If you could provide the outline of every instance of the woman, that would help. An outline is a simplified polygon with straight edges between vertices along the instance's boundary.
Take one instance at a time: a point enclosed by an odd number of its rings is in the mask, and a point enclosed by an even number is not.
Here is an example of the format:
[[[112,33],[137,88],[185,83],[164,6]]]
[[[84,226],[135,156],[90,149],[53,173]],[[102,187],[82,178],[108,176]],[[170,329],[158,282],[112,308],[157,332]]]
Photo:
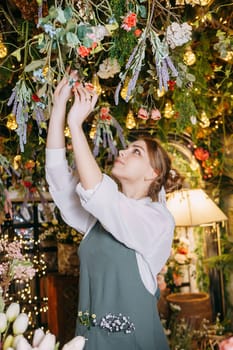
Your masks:
[[[65,146],[64,133],[66,105],[71,96],[72,82],[77,79],[76,73],[72,72],[69,79],[65,78],[58,84],[54,96],[54,103],[48,133],[46,155],[46,175],[51,194],[65,221],[85,236],[79,247],[80,266],[78,322],[77,320],[77,334],[87,337],[85,350],[129,350],[133,349],[150,350],[165,350],[169,348],[159,317],[157,307],[157,285],[156,276],[161,270],[169,256],[173,237],[174,221],[165,204],[165,190],[177,189],[181,179],[176,171],[172,170],[169,156],[156,141],[148,139],[138,139],[120,152],[113,165],[112,175],[121,186],[120,192],[115,181],[101,171],[90,149],[82,127],[83,122],[94,109],[98,96],[79,83],[73,88],[74,102],[68,113],[68,120],[77,170],[76,174],[69,169],[65,156]]]

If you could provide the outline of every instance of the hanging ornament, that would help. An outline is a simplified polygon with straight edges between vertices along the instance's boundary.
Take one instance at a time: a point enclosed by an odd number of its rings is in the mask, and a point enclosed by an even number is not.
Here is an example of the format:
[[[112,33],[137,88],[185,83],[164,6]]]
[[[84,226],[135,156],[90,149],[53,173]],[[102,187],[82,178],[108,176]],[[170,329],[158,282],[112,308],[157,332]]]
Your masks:
[[[3,42],[3,37],[1,33],[0,36],[0,59],[4,58],[6,57],[8,52],[7,48]]]
[[[194,52],[193,52],[191,47],[188,47],[183,57],[183,60],[186,65],[189,66],[193,65],[196,61],[196,56]]]
[[[18,126],[17,122],[16,121],[16,116],[12,113],[10,113],[7,117],[8,121],[7,119],[7,123],[6,125],[8,129],[12,130],[16,130]]]
[[[94,86],[95,90],[95,92],[99,95],[101,94],[102,90],[101,84],[99,83],[99,79],[97,74],[93,74],[92,81],[92,85]]]
[[[70,130],[68,126],[66,126],[64,132],[65,137],[71,138],[71,135]]]
[[[16,155],[13,160],[13,166],[14,170],[20,169],[19,168],[21,160],[21,155]]]
[[[173,110],[171,101],[167,101],[169,102],[166,102],[164,110],[164,117],[168,119],[172,118],[174,114],[174,111]]]
[[[136,127],[136,123],[132,110],[129,110],[129,111],[126,117],[126,128],[131,129],[135,128]]]
[[[200,119],[201,120],[200,124],[202,128],[205,128],[209,127],[210,123],[210,121],[208,117],[207,116],[206,112],[204,111],[202,111]]]
[[[92,140],[95,138],[96,132],[96,122],[93,121],[90,132],[89,133],[90,140],[91,138]]]
[[[121,93],[120,94],[123,100],[124,98],[125,102],[127,100],[128,103],[129,99],[131,99],[132,96],[128,96],[128,87],[130,79],[130,77],[126,77],[125,80],[123,87],[121,90]]]
[[[159,98],[164,96],[165,92],[165,90],[163,86],[161,90],[159,89],[156,90],[156,94],[158,98],[159,96]]]

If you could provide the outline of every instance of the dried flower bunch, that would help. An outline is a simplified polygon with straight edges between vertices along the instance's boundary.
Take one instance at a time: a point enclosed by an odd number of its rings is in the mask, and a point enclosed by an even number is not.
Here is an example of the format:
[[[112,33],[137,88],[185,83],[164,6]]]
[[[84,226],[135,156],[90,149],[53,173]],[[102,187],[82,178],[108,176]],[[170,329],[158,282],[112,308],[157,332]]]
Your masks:
[[[160,289],[163,290],[168,287],[172,292],[177,292],[182,285],[183,281],[183,271],[182,267],[185,266],[189,267],[193,263],[195,266],[196,261],[196,257],[195,253],[190,250],[190,244],[189,240],[184,237],[180,237],[179,239],[174,239],[174,240],[170,256],[166,264],[162,270],[157,276]]]
[[[0,239],[0,281],[3,295],[2,296],[3,300],[4,300],[7,292],[12,281],[16,280],[23,281],[27,281],[31,279],[35,276],[36,271],[31,261],[26,256],[22,254],[22,243],[18,241],[9,242],[4,239]]]

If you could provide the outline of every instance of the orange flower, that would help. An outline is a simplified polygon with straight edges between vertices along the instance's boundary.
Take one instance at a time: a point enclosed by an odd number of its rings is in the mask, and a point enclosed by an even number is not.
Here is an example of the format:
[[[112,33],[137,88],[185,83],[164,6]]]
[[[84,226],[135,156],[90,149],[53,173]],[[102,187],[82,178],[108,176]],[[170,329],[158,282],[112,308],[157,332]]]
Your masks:
[[[77,53],[82,57],[87,57],[90,53],[91,49],[84,46],[80,46],[77,50]]]
[[[205,149],[201,147],[199,147],[195,149],[194,154],[196,158],[197,159],[203,161],[208,159],[210,155],[208,151],[208,150]]]
[[[35,167],[35,162],[32,160],[28,160],[24,165],[25,169],[31,169]]]
[[[123,23],[121,27],[127,31],[130,31],[132,27],[135,27],[136,25],[137,19],[137,15],[134,13],[130,13],[124,18]]]
[[[142,30],[138,29],[137,28],[134,32],[134,34],[136,37],[140,37],[140,36],[142,32]]]

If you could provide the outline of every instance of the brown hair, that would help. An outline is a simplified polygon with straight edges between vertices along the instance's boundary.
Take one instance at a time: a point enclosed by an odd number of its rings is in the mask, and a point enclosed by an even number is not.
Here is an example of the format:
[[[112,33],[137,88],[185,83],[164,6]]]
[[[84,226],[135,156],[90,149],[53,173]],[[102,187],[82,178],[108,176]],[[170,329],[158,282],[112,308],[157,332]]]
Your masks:
[[[150,159],[151,165],[158,175],[155,179],[151,184],[149,188],[148,194],[154,202],[158,200],[158,194],[163,185],[166,192],[167,193],[177,190],[181,188],[183,183],[184,177],[181,176],[177,170],[171,168],[171,160],[168,154],[165,150],[156,139],[148,137],[141,136],[137,139],[143,140],[146,144],[148,153]]]

